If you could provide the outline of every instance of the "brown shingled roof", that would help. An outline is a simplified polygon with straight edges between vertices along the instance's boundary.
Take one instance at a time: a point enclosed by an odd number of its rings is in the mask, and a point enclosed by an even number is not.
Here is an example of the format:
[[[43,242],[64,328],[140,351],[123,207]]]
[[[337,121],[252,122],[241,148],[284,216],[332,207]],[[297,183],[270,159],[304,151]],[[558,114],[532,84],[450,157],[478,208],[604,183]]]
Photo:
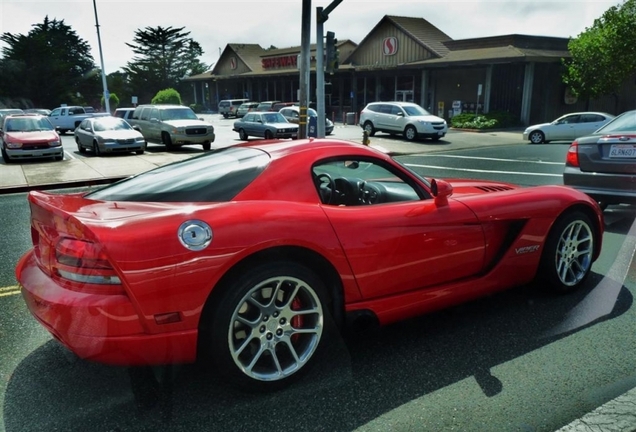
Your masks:
[[[441,57],[447,54],[450,50],[442,43],[453,39],[423,18],[394,16],[386,15],[381,22],[387,19],[430,51],[437,54]]]

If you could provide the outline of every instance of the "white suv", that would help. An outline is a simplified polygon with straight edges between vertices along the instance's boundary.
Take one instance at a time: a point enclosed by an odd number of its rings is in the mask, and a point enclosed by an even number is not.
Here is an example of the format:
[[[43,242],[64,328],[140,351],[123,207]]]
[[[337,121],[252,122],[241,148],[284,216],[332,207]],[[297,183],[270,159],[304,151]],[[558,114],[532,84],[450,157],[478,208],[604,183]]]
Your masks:
[[[402,134],[407,140],[411,141],[420,138],[429,138],[436,141],[445,136],[448,130],[448,126],[445,120],[431,114],[415,103],[403,102],[374,102],[368,104],[362,111],[360,117],[360,125],[371,137],[377,132],[384,132],[392,134]]]

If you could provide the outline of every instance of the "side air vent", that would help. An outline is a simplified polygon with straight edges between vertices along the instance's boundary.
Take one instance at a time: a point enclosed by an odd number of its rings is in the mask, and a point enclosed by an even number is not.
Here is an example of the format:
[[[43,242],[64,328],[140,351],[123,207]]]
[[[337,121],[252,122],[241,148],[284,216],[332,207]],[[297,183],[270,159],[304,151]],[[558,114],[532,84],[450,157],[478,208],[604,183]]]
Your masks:
[[[507,186],[477,186],[476,188],[481,190],[485,192],[494,192],[511,190],[514,188]]]

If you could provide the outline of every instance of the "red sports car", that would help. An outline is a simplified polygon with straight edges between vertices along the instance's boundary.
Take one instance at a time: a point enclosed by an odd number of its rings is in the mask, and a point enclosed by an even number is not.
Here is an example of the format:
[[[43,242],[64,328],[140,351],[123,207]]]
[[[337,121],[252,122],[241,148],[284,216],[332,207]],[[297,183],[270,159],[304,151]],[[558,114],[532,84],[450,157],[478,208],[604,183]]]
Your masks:
[[[603,222],[598,204],[583,193],[564,186],[520,187],[503,183],[468,180],[449,181],[424,179],[387,155],[366,146],[332,139],[291,141],[257,141],[241,144],[168,165],[87,193],[61,194],[30,192],[33,249],[20,259],[16,271],[29,310],[57,339],[81,357],[110,364],[141,365],[193,362],[204,352],[223,375],[241,386],[277,388],[302,374],[328,342],[327,325],[342,326],[346,318],[373,319],[384,325],[536,280],[558,292],[571,291],[583,283],[601,249]]]

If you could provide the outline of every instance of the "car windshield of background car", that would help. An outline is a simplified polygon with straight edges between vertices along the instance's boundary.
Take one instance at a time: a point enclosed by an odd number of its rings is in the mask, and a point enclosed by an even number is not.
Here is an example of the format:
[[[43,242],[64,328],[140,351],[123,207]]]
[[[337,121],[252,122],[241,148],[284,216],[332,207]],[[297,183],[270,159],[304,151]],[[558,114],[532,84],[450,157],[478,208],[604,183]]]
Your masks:
[[[265,124],[266,123],[284,123],[288,121],[286,119],[282,114],[278,113],[271,113],[273,114],[268,114],[263,116]]]
[[[161,120],[197,120],[196,114],[192,110],[188,109],[183,109],[176,108],[170,109],[160,110],[161,114]]]
[[[424,109],[416,105],[411,105],[413,106],[404,106],[403,108],[409,116],[421,116],[430,115],[430,113]]]
[[[607,134],[619,132],[636,131],[636,111],[628,111],[616,117],[595,132],[597,134]]]
[[[5,128],[7,132],[14,132],[18,131],[25,132],[41,131],[46,130],[53,130],[53,126],[51,124],[48,119],[42,118],[9,118],[6,123]]]
[[[87,194],[86,198],[95,200],[110,201],[171,202],[225,202],[231,200],[263,171],[270,161],[269,155],[260,149],[250,148],[228,147],[185,160],[169,164],[113,184]]]
[[[132,128],[128,125],[129,124],[118,118],[105,118],[94,122],[94,127],[93,127],[95,131],[122,130],[127,130]]]

